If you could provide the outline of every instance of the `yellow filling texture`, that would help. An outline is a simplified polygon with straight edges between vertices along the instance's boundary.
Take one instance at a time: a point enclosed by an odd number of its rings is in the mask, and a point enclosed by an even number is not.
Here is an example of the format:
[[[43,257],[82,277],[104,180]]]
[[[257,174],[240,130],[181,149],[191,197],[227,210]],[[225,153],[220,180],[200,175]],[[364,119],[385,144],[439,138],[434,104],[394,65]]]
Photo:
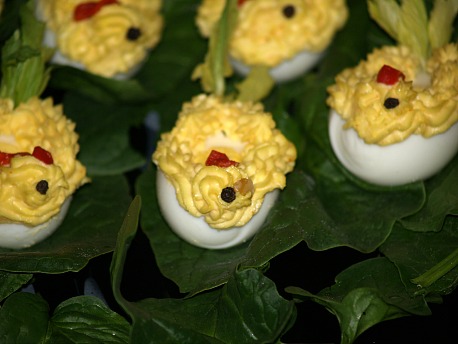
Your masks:
[[[356,67],[346,69],[336,76],[335,84],[328,88],[329,94],[327,101],[328,105],[339,113],[346,122],[345,128],[353,127],[365,142],[369,144],[387,145],[403,141],[413,133],[427,138],[445,132],[458,121],[458,44],[449,44],[433,52],[424,69],[420,60],[411,53],[408,48],[400,46],[376,49],[363,61]],[[393,85],[388,85],[377,82],[377,74],[384,64],[400,70],[406,78]],[[387,109],[384,105],[386,98],[395,98],[399,100],[399,104],[396,108]],[[417,81],[422,78],[427,80],[426,84]]]
[[[78,4],[90,2],[86,0],[39,0],[39,7],[48,28],[52,30],[56,36],[57,47],[64,56],[83,65],[90,72],[107,77],[111,77],[119,73],[127,72],[144,60],[149,50],[159,42],[163,25],[163,19],[160,12],[161,0],[118,0],[118,3],[103,6],[95,15],[85,20],[77,21],[73,20],[73,13]],[[141,34],[135,39],[126,39],[129,29],[138,29]]]
[[[184,105],[173,130],[162,135],[153,157],[154,162],[166,176],[175,188],[178,201],[183,208],[196,217],[204,216],[206,222],[213,228],[222,229],[245,225],[261,207],[265,194],[276,189],[283,189],[286,184],[285,174],[293,170],[296,157],[296,150],[293,144],[287,140],[277,128],[270,114],[264,112],[262,105],[258,103],[225,102],[214,96],[199,95]],[[224,167],[208,166],[205,163],[212,150],[227,154],[229,159],[238,162],[237,166]],[[226,187],[237,189],[235,201],[225,202],[221,197],[221,192]],[[248,185],[245,190],[240,184]]]
[[[348,15],[348,11],[344,0],[248,0],[239,7],[238,20],[230,44],[230,55],[248,65],[262,65],[273,67],[303,51],[318,52],[325,50],[330,43],[336,31],[342,27],[346,21]],[[198,10],[196,22],[202,34],[208,37],[222,12],[225,0],[203,0]],[[284,14],[288,12],[287,7],[294,8],[292,17]]]
[[[61,106],[54,106],[51,98],[41,100],[35,97],[13,109],[13,101],[6,99],[0,99],[0,152],[13,154],[21,152],[32,153],[35,146],[39,146],[51,153],[54,163],[48,165],[32,156],[16,156],[12,158],[10,165],[0,166],[0,223],[11,222],[18,222],[33,226],[38,225],[45,222],[58,213],[63,202],[80,186],[88,181],[85,167],[75,159],[80,147],[77,143],[78,137],[74,130],[76,125],[63,115]],[[41,181],[46,181],[49,188],[45,194],[38,192],[36,186]]]

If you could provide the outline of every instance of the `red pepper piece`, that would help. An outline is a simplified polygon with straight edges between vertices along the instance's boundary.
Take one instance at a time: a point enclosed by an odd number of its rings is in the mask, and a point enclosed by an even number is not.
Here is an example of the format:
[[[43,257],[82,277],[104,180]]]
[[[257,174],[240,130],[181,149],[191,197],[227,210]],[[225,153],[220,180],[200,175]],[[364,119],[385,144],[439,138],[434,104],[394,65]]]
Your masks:
[[[248,0],[238,0],[238,7],[240,7]]]
[[[39,146],[36,146],[33,151],[32,155],[37,159],[41,161],[46,164],[53,164],[53,158],[50,152],[44,149]]]
[[[11,159],[16,156],[32,156],[46,164],[51,164],[53,163],[53,159],[51,153],[42,148],[38,146],[37,145],[34,149],[32,154],[31,154],[24,152],[14,153],[10,153],[0,152],[0,165],[3,166],[9,166],[11,162]]]
[[[405,75],[400,71],[390,66],[386,65],[384,65],[380,70],[377,76],[377,81],[378,83],[382,83],[388,85],[392,85],[396,84],[399,80],[400,79],[404,80],[405,79]]]
[[[76,6],[74,12],[73,19],[76,21],[80,21],[88,19],[95,15],[104,6],[118,3],[118,1],[116,0],[101,0],[97,2],[93,1],[82,3]]]
[[[206,161],[205,165],[208,166],[216,166],[224,168],[227,167],[233,166],[237,166],[239,162],[237,162],[230,160],[226,154],[219,152],[215,150],[212,150]]]
[[[8,153],[0,152],[0,165],[5,166],[9,166],[12,158],[16,156],[26,156],[31,154],[25,152],[13,153]]]
[[[10,159],[11,161],[12,154],[1,152],[0,153],[0,166],[8,166],[10,163]]]

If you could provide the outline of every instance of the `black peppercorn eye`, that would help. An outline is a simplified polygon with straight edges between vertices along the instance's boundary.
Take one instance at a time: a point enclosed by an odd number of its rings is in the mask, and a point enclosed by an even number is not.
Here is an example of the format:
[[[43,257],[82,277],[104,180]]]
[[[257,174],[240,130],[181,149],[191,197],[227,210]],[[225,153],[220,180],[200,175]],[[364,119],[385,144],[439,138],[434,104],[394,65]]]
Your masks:
[[[392,97],[388,98],[384,101],[384,107],[387,109],[392,109],[397,107],[400,103],[398,99],[396,98],[390,98]]]
[[[36,185],[36,190],[41,194],[45,196],[49,188],[48,182],[45,180],[40,180]]]
[[[231,187],[227,187],[223,189],[221,193],[221,199],[226,202],[229,203],[233,202],[235,200],[236,196],[236,191]]]
[[[295,7],[292,5],[287,5],[283,7],[282,12],[284,16],[288,19],[294,17],[295,13]]]
[[[141,31],[139,28],[135,27],[130,27],[132,28],[129,28],[126,34],[126,36],[127,40],[132,41],[136,41],[141,35]]]

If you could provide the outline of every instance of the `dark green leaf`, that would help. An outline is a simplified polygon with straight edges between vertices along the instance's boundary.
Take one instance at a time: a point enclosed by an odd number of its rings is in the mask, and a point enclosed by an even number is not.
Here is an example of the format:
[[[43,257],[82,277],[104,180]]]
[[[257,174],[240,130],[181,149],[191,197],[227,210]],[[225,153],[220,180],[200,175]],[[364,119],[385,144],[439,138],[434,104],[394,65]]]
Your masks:
[[[140,167],[145,163],[145,159],[143,155],[132,147],[129,135],[132,127],[140,125],[145,117],[149,109],[145,106],[111,105],[98,103],[88,98],[85,98],[76,94],[66,94],[64,101],[64,112],[71,119],[77,123],[76,131],[80,134],[79,140],[80,148],[79,159],[87,168],[89,175],[110,175],[122,173]]]
[[[432,285],[422,288],[411,282],[411,280],[418,277],[439,263],[455,251],[458,246],[458,216],[448,216],[440,232],[415,232],[405,229],[399,225],[395,227],[391,235],[381,248],[381,250],[389,259],[395,263],[399,270],[403,281],[409,291],[413,294],[447,294],[454,290],[458,284],[458,267],[455,266],[451,271],[444,270],[443,273],[438,272],[435,277],[436,279]]]
[[[409,217],[402,219],[403,226],[409,229],[417,231],[438,231],[442,228],[445,218],[448,214],[458,215],[458,182],[458,155],[441,173],[425,182],[426,192],[426,202],[424,206],[420,211]]]
[[[0,41],[2,46],[6,40],[11,37],[14,31],[18,30],[20,25],[19,12],[20,8],[28,1],[24,0],[18,0],[16,1],[3,1],[4,5],[3,10],[0,15],[1,16],[0,25]]]
[[[296,117],[296,99],[302,97],[303,93],[303,84],[302,80],[298,80],[298,81],[277,85],[266,99],[263,100],[267,111],[271,112],[276,123],[277,128],[295,145],[299,159],[301,158],[305,151],[306,139],[301,127],[298,124],[298,120]]]
[[[396,318],[407,315],[399,309],[384,302],[379,295],[378,291],[370,288],[360,288],[352,290],[339,302],[313,295],[302,289],[289,286],[288,291],[300,298],[309,298],[322,305],[335,315],[339,321],[341,332],[341,344],[349,344],[354,342],[357,337],[369,328],[383,321]]]
[[[295,308],[293,302],[285,300],[279,296],[274,283],[255,270],[245,270],[235,274],[222,289],[198,295],[188,299],[146,299],[135,304],[135,311],[132,338],[134,342],[144,343],[274,343],[288,330],[295,318]]]
[[[296,287],[288,287],[287,291],[302,299],[310,299],[324,306],[338,317],[342,332],[342,343],[351,343],[364,331],[378,323],[386,320],[393,319],[411,314],[424,315],[429,315],[430,311],[423,297],[419,296],[414,297],[407,292],[395,266],[385,258],[373,258],[354,265],[344,271],[337,276],[335,285],[325,289],[315,295]]]
[[[58,90],[69,92],[73,92],[102,103],[114,104],[125,103],[132,103],[146,101],[152,98],[153,94],[142,86],[136,79],[124,80],[109,79],[70,67],[62,66],[54,66],[52,70],[52,77],[49,83],[49,87]]]
[[[130,326],[128,322],[118,314],[110,310],[100,299],[90,296],[81,296],[69,299],[60,304],[56,309],[50,320],[51,325],[49,342],[54,343],[85,343],[89,344],[108,343],[116,344],[129,343],[129,336]]]
[[[65,220],[55,233],[45,240],[27,249],[17,250],[0,249],[0,270],[16,272],[29,272],[60,273],[68,271],[77,271],[83,268],[91,258],[113,251],[117,233],[130,200],[128,185],[123,176],[95,177],[90,184],[86,185],[76,192]]]
[[[49,316],[49,306],[41,296],[29,293],[15,293],[7,299],[0,311],[0,342],[5,344],[40,343],[85,343],[89,344],[110,343],[117,344],[129,342],[129,332],[130,326],[124,318],[110,310],[104,303],[97,298],[89,296],[84,296],[72,298],[58,305],[52,317]]]
[[[176,0],[163,2],[163,10],[165,21],[165,26],[160,44],[151,52],[145,64],[136,76],[139,82],[153,95],[160,101],[162,97],[169,97],[174,94],[178,93],[177,88],[181,87],[183,83],[189,83],[193,69],[203,60],[207,46],[206,42],[200,35],[195,24],[195,15],[197,5],[199,1],[195,0]],[[168,105],[175,105],[172,102]]]
[[[37,343],[44,343],[46,338],[48,323],[48,318],[49,308],[47,302],[40,296],[29,293],[15,293],[8,298],[0,310],[0,342],[6,344]]]
[[[113,293],[118,303],[125,308],[128,313],[129,311],[130,303],[124,299],[121,293],[121,284],[124,265],[128,249],[129,249],[131,242],[137,231],[139,215],[141,208],[141,200],[140,196],[136,196],[130,205],[125,217],[118,235],[115,251],[114,252],[110,269]]]
[[[31,280],[32,276],[31,274],[21,274],[11,273],[0,271],[0,302],[11,294],[19,289],[25,284]]]

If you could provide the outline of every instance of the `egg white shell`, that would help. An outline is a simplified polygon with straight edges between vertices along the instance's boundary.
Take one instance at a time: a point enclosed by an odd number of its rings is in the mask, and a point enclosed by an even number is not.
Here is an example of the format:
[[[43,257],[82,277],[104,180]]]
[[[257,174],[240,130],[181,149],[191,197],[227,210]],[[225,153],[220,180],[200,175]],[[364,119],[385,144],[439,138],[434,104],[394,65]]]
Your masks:
[[[290,59],[285,61],[274,67],[270,68],[269,72],[272,78],[278,83],[286,82],[294,79],[300,76],[317,65],[317,64],[324,55],[322,52],[318,53],[306,51],[302,51]],[[250,67],[238,60],[231,58],[230,60],[232,66],[237,73],[244,76],[249,75]]]
[[[455,155],[458,151],[458,123],[456,123],[444,133],[427,138],[420,135],[411,135],[406,140],[387,146],[381,146],[374,144],[367,144],[361,139],[353,128],[343,129],[345,122],[336,111],[331,110],[329,120],[329,135],[332,148],[339,161],[353,174],[370,183],[385,186],[396,186],[427,179],[441,170]]]
[[[37,226],[32,227],[22,224],[10,223],[4,224],[0,224],[0,247],[15,249],[20,249],[29,247],[49,237],[60,225],[63,221],[68,211],[72,197],[68,197],[62,205],[59,213],[46,222]]]
[[[157,197],[161,212],[171,229],[180,237],[191,244],[202,248],[211,249],[223,249],[235,246],[243,243],[255,235],[264,222],[268,213],[274,204],[279,194],[279,190],[275,190],[267,194],[261,207],[248,223],[243,226],[220,230],[210,227],[205,221],[203,217],[194,217],[184,209],[180,205],[176,197],[175,189],[162,172],[158,169],[156,178],[157,190]]]

